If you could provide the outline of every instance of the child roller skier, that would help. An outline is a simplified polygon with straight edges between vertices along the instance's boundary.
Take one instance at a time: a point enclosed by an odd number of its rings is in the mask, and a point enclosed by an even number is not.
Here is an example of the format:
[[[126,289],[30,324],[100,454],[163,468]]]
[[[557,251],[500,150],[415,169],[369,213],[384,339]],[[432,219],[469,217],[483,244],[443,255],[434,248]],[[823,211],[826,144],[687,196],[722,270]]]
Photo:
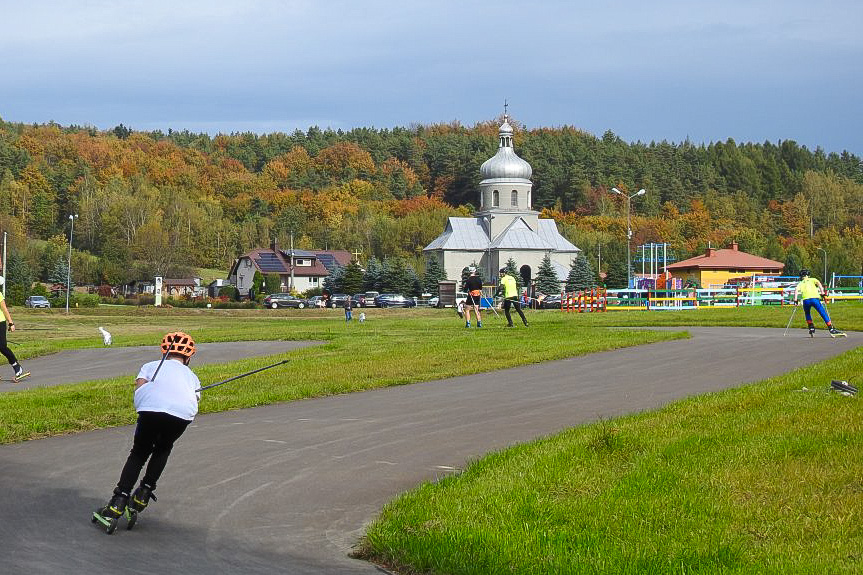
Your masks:
[[[173,332],[165,335],[161,342],[162,360],[148,362],[142,366],[135,381],[134,403],[138,416],[132,448],[122,470],[118,484],[109,503],[94,514],[93,522],[99,521],[105,525],[110,534],[116,527],[117,520],[125,513],[130,520],[130,529],[136,514],[146,508],[150,499],[156,500],[153,492],[165,467],[175,441],[181,436],[198,411],[200,381],[187,365],[196,351],[194,339],[182,332]],[[146,462],[146,472],[138,487],[132,491]]]
[[[820,281],[816,278],[811,277],[808,269],[802,269],[800,273],[800,280],[795,288],[794,299],[794,305],[798,304],[798,297],[802,298],[804,311],[810,337],[814,337],[815,329],[811,315],[811,308],[815,308],[824,321],[831,337],[845,336],[845,334],[839,331],[834,327],[828,314],[821,300],[825,298],[825,291]]]

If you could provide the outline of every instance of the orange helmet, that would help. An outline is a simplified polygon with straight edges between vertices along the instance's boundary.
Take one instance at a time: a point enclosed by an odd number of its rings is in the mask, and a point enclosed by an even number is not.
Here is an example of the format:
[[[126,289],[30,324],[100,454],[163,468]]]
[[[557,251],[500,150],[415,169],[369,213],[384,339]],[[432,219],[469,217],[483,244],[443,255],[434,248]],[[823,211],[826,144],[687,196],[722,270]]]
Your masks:
[[[161,349],[163,353],[167,353],[170,349],[170,353],[176,353],[190,359],[196,353],[195,343],[191,336],[183,332],[172,332],[165,335],[161,342]]]

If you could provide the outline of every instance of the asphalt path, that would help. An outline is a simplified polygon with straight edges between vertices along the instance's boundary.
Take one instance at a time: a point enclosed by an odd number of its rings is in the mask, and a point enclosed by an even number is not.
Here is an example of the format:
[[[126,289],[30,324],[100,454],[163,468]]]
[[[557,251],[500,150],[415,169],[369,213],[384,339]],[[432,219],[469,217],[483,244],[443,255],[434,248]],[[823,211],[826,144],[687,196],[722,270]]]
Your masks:
[[[380,574],[379,567],[348,557],[366,525],[393,496],[424,482],[446,476],[486,453],[598,419],[655,408],[679,398],[727,388],[777,375],[856,347],[861,337],[809,339],[802,330],[793,330],[784,338],[782,329],[688,328],[692,339],[664,342],[506,370],[371,391],[201,416],[178,442],[156,492],[159,497],[142,515],[134,530],[107,535],[89,523],[90,511],[106,503],[131,445],[132,426],[0,446],[0,573],[79,574],[102,572],[129,574]],[[811,387],[830,385],[826,382],[811,382]]]
[[[67,351],[22,361],[22,366],[32,374],[16,383],[11,382],[12,370],[9,366],[2,366],[4,380],[0,382],[0,393],[36,387],[51,386],[124,376],[133,381],[143,363],[161,359],[162,352],[159,346],[139,346],[135,347],[109,347]],[[279,354],[321,343],[308,341],[246,341],[240,342],[197,343],[192,366],[207,364],[231,362],[246,358]]]

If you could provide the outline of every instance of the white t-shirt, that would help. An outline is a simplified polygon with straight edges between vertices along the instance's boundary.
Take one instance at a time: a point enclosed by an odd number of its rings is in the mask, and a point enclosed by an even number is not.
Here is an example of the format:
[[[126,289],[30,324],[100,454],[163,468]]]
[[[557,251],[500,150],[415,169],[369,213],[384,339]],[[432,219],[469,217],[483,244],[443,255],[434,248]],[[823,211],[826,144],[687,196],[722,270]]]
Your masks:
[[[160,360],[150,362],[143,365],[140,370],[136,379],[144,379],[148,381],[136,389],[134,395],[134,405],[137,412],[145,411],[166,413],[185,420],[192,421],[197,413],[200,393],[195,391],[201,386],[198,377],[185,365],[180,360],[166,359],[159,370],[155,381],[150,381],[159,365]]]

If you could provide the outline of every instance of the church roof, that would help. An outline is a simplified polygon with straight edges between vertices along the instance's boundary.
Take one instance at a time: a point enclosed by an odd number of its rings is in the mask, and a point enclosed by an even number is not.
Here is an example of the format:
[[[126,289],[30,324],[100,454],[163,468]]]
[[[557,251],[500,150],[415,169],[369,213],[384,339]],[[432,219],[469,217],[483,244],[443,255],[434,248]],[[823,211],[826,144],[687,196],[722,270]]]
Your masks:
[[[518,181],[529,181],[532,175],[532,169],[529,163],[518,156],[513,149],[513,130],[505,117],[504,121],[499,130],[499,147],[496,154],[481,165],[480,172],[484,181],[491,180]]]
[[[522,218],[515,218],[500,235],[490,242],[487,231],[481,218],[449,217],[445,231],[437,238],[424,248],[424,251],[441,249],[448,250],[468,250],[472,251],[489,249],[537,250],[567,252],[579,252],[578,248],[559,234],[554,219],[538,219],[538,229],[534,232]]]
[[[514,219],[507,227],[491,244],[491,249],[524,249],[553,250],[553,245],[548,242],[528,226],[523,219],[519,217]]]
[[[552,219],[539,219],[537,233],[547,242],[552,245],[555,250],[561,252],[578,252],[582,250],[573,244],[560,234],[556,222]]]
[[[487,233],[482,224],[482,220],[478,218],[454,217],[449,217],[444,232],[423,249],[424,251],[437,249],[454,250],[469,250],[486,249],[489,243]]]

